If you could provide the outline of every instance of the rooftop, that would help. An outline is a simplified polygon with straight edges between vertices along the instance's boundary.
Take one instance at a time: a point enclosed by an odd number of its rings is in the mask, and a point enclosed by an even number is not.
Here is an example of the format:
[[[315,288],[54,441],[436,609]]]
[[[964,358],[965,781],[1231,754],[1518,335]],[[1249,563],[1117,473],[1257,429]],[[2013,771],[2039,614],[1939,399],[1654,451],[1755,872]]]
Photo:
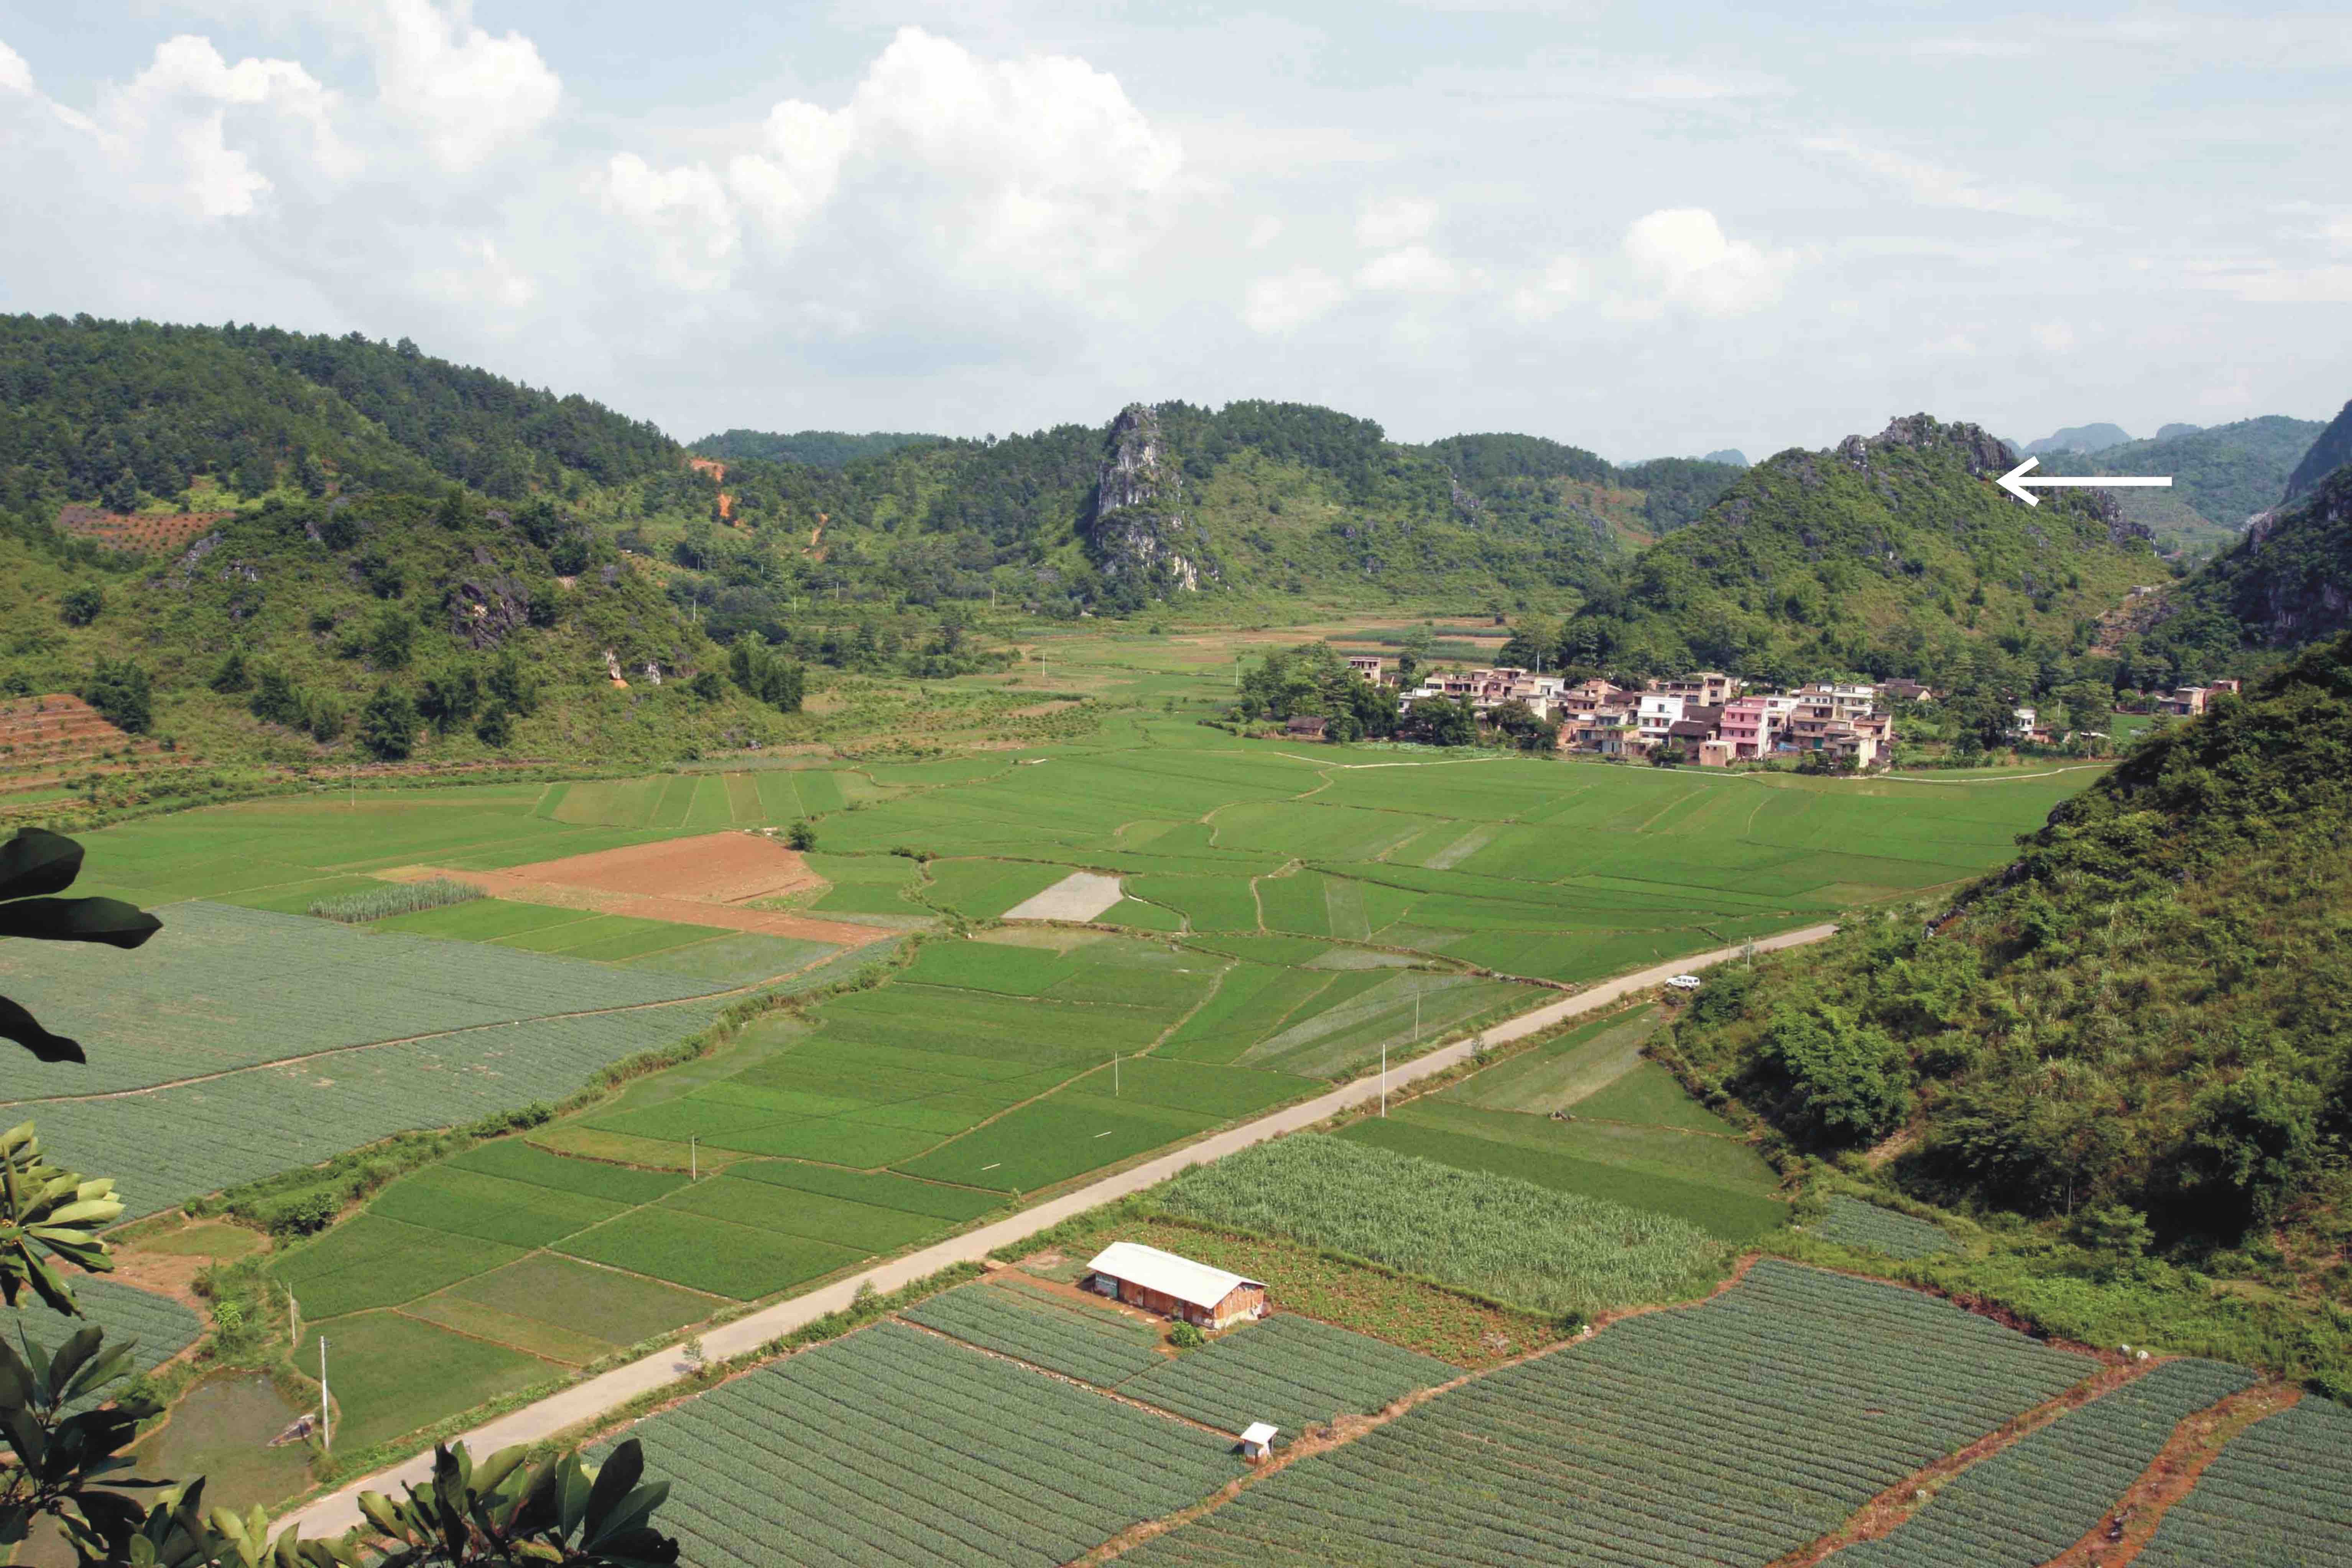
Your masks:
[[[1088,1265],[1091,1271],[1130,1282],[1190,1305],[1213,1309],[1238,1287],[1264,1288],[1263,1283],[1141,1244],[1117,1241],[1097,1255]]]

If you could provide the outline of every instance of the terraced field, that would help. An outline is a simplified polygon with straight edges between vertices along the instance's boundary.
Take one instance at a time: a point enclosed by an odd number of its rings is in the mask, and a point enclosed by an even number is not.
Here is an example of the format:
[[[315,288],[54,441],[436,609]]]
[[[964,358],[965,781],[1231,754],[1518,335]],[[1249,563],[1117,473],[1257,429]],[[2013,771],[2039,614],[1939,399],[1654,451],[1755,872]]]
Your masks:
[[[681,1561],[694,1568],[765,1568],[772,1564],[1044,1564],[1068,1561],[1129,1524],[1182,1507],[1239,1473],[1225,1439],[904,1326],[884,1323],[739,1379],[626,1430],[644,1443],[648,1469],[673,1485],[660,1521],[682,1541]]]
[[[1765,1260],[1738,1286],[1701,1308],[1639,1316],[1576,1345],[1498,1371],[1434,1397],[1356,1441],[1300,1461],[1119,1559],[1140,1568],[1240,1564],[1454,1565],[1465,1568],[1546,1562],[1633,1565],[1763,1564],[1826,1533],[1876,1492],[2059,1393],[2094,1369],[2089,1363],[1909,1291]]]

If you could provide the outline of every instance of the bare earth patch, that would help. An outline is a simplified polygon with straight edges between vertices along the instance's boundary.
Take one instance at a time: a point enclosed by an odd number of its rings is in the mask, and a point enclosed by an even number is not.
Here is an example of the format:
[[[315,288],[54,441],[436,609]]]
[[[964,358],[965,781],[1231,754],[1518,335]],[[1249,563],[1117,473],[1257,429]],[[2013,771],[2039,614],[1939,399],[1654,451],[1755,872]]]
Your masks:
[[[445,875],[479,886],[492,897],[515,901],[851,946],[862,945],[897,933],[889,929],[746,907],[744,901],[788,893],[821,883],[798,853],[757,834],[725,832],[652,843],[494,870],[406,867],[384,875],[402,882]]]
[[[1054,920],[1076,921],[1090,921],[1121,900],[1123,893],[1118,877],[1089,872],[1075,872],[1007,910],[1002,918],[1008,920]]]

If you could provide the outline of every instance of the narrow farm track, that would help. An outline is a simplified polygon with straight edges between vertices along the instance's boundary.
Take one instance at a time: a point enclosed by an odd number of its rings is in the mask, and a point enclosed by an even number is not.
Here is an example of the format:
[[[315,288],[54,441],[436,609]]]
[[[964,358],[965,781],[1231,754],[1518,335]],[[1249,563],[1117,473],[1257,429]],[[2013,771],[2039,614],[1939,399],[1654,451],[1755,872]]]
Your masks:
[[[1378,1099],[1384,1084],[1376,1075],[1165,1153],[1012,1215],[866,1270],[859,1275],[771,1305],[699,1335],[708,1360],[722,1361],[753,1352],[769,1342],[850,1306],[864,1287],[888,1293],[961,1262],[973,1262],[1080,1214],[1153,1186],[1191,1167],[1300,1129]],[[541,1442],[593,1424],[621,1406],[681,1381],[689,1371],[675,1350],[666,1350],[604,1373],[460,1435],[478,1457],[514,1445]],[[1519,1039],[1652,987],[1675,974],[1738,959],[1749,949],[1744,944],[1685,957],[1602,982],[1482,1031],[1488,1045]],[[357,1498],[366,1490],[397,1493],[403,1484],[422,1482],[431,1472],[428,1452],[392,1468],[358,1479],[280,1518],[278,1527],[296,1523],[308,1536],[332,1535],[362,1522]],[[1388,1088],[1445,1072],[1471,1058],[1476,1041],[1463,1038],[1390,1069]],[[1759,939],[1753,951],[1768,952],[1824,941],[1837,928],[1822,924]]]

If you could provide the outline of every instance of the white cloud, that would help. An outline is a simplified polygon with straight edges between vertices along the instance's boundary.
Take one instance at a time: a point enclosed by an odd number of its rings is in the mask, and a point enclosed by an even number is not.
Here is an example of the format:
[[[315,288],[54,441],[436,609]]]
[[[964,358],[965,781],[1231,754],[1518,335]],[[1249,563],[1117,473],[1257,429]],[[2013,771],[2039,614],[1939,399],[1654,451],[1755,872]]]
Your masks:
[[[466,265],[428,267],[417,276],[418,289],[427,296],[453,305],[488,307],[509,312],[523,310],[536,301],[540,292],[537,281],[505,258],[493,239],[478,236],[457,240],[455,247]]]
[[[614,154],[592,183],[605,210],[633,226],[648,247],[655,278],[672,289],[699,293],[726,287],[732,279],[739,248],[738,225],[722,180],[709,168],[697,164],[657,171],[635,153]]]
[[[1349,291],[1343,281],[1318,268],[1304,265],[1276,276],[1258,279],[1247,286],[1242,315],[1245,323],[1254,331],[1269,336],[1287,333],[1328,313],[1345,300]]]
[[[446,171],[461,172],[477,167],[514,139],[530,133],[555,113],[562,95],[561,80],[541,58],[533,41],[514,31],[496,37],[472,21],[469,0],[449,0],[446,11],[428,0],[377,0],[364,9],[332,6],[328,15],[355,21],[374,49],[377,89],[383,105],[419,132],[431,160]]]
[[[1622,247],[1643,295],[1633,313],[1662,305],[1680,306],[1705,316],[1726,317],[1749,312],[1777,301],[1796,258],[1791,251],[1767,251],[1751,243],[1727,239],[1712,213],[1701,208],[1655,211],[1633,222],[1625,232]]]
[[[1275,241],[1282,233],[1284,226],[1280,218],[1272,215],[1263,215],[1255,221],[1244,242],[1245,247],[1251,250],[1261,250]]]
[[[1592,289],[1591,269],[1580,257],[1563,256],[1554,259],[1536,280],[1517,289],[1512,296],[1512,311],[1521,321],[1532,322],[1549,321],[1572,305],[1588,298]]]
[[[1373,258],[1360,268],[1355,279],[1360,287],[1371,290],[1423,294],[1451,293],[1462,289],[1465,280],[1462,269],[1453,261],[1416,243]]]
[[[0,90],[30,96],[35,91],[34,79],[28,62],[4,41],[0,41]]]
[[[2070,325],[2061,321],[2034,323],[2030,329],[2030,335],[2036,345],[2046,353],[2058,353],[2071,350],[2076,343],[2076,334]]]
[[[736,155],[728,165],[727,185],[758,219],[772,241],[788,247],[797,237],[803,226],[832,199],[852,140],[852,129],[846,116],[831,113],[814,105],[788,100],[778,103],[763,123],[761,151]]]
[[[1358,242],[1370,249],[1391,250],[1425,239],[1433,230],[1440,212],[1435,204],[1425,199],[1408,195],[1384,198],[1367,205],[1358,218],[1355,230]]]
[[[332,121],[335,96],[295,61],[247,58],[230,65],[208,39],[183,34],[158,46],[150,64],[127,85],[107,89],[95,117],[73,119],[95,135],[113,163],[140,189],[201,219],[247,216],[277,187],[257,161],[257,153],[338,180],[355,172],[362,161],[338,136]],[[297,164],[286,132],[297,131],[308,152]],[[242,146],[229,141],[230,111],[238,110]]]
[[[1809,136],[1799,143],[1805,151],[1839,156],[1903,187],[1916,202],[1932,206],[2047,216],[2063,212],[2064,205],[2049,192],[2012,181],[1992,189],[1971,174],[1884,148],[1867,145],[1848,134]]]

